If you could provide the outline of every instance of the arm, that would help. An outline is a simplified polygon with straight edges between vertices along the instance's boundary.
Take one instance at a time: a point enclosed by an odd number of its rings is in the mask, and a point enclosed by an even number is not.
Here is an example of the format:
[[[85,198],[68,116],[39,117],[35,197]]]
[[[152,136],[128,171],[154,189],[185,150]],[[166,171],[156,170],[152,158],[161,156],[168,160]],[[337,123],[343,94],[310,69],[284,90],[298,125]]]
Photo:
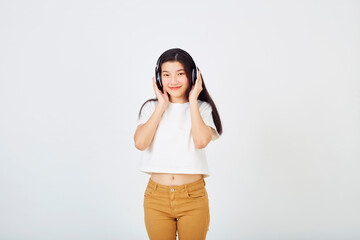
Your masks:
[[[146,149],[151,143],[152,141],[160,121],[163,114],[165,110],[158,103],[155,110],[147,122],[138,126],[134,135],[134,139],[135,145],[136,148],[142,151]]]
[[[211,127],[206,125],[203,120],[199,111],[198,102],[198,97],[203,88],[202,87],[202,78],[199,69],[197,79],[190,92],[189,95],[190,110],[191,114],[192,134],[195,147],[201,149],[201,148],[205,148],[211,140],[212,138],[212,132]]]
[[[195,146],[197,148],[202,149],[200,148],[205,148],[211,140],[212,138],[212,132],[211,127],[206,125],[203,120],[199,111],[198,105],[198,101],[193,101],[191,102],[190,103],[191,121],[192,127],[192,134]]]
[[[154,78],[153,79],[153,87],[158,100],[158,103],[154,111],[151,116],[146,123],[142,124],[138,126],[134,135],[134,139],[135,147],[140,150],[142,151],[146,149],[151,143],[152,141],[160,121],[162,116],[166,109],[169,102],[168,94],[164,89],[164,93],[161,93],[156,84]]]

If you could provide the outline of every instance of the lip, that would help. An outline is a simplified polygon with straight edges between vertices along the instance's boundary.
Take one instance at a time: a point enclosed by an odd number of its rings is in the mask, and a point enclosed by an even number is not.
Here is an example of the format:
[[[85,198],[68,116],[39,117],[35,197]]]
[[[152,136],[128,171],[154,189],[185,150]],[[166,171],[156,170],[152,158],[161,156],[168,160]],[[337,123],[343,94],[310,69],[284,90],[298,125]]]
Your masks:
[[[171,90],[177,90],[181,88],[181,86],[177,87],[170,87]]]

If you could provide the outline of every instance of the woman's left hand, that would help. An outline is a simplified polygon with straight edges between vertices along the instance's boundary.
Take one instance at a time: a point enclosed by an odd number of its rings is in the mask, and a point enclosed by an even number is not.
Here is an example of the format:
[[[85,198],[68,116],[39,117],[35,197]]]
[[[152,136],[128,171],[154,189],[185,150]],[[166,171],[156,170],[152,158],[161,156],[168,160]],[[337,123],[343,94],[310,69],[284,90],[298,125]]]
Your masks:
[[[191,90],[189,94],[189,102],[196,101],[197,101],[199,95],[202,90],[203,90],[202,85],[202,80],[200,72],[200,70],[198,70],[198,76],[196,80],[194,85],[193,85]]]

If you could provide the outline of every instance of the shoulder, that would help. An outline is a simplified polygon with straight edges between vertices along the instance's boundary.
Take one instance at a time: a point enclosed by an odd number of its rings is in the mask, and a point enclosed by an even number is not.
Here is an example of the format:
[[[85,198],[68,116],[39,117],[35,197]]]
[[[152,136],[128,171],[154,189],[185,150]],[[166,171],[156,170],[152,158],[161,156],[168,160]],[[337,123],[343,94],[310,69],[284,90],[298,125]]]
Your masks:
[[[212,111],[212,107],[211,106],[208,102],[204,101],[198,100],[198,105],[200,113],[202,110],[208,110]]]
[[[157,100],[150,100],[146,101],[142,106],[143,111],[145,109],[149,110],[153,110],[155,109],[158,102]]]

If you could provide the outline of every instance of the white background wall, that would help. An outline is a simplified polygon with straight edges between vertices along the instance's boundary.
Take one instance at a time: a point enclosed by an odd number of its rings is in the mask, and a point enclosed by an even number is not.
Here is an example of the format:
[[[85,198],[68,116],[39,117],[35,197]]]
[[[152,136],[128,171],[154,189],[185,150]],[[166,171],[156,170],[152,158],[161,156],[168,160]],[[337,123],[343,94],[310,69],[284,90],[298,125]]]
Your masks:
[[[210,200],[211,222],[207,240],[243,239],[250,240],[292,239],[331,240],[360,239],[360,162],[360,1],[87,1],[1,1],[0,7],[0,240],[49,239],[147,239],[143,218],[143,195],[149,176],[137,170],[141,152],[134,147],[133,138],[138,111],[144,101],[154,96],[151,80],[156,62],[161,53],[170,48],[179,47],[189,52],[200,67],[207,87],[217,106],[222,120],[224,133],[220,139],[207,146],[209,164],[212,174],[206,181]]]

